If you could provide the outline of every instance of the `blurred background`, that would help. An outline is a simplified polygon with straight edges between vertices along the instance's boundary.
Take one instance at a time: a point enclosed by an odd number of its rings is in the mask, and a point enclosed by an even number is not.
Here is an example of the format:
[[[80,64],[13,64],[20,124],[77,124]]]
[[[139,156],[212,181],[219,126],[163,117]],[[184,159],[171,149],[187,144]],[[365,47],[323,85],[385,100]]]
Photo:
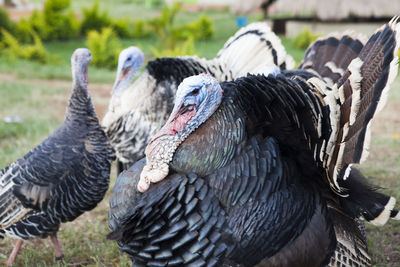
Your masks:
[[[280,37],[289,54],[300,64],[306,48],[318,37],[333,32],[352,30],[369,36],[381,25],[389,21],[393,15],[400,15],[400,1],[384,0],[278,0],[165,0],[6,0],[1,0],[0,5],[0,169],[23,155],[42,140],[62,122],[70,93],[71,81],[70,56],[77,47],[89,47],[94,58],[89,69],[89,88],[100,120],[107,110],[111,89],[115,76],[118,54],[122,49],[132,45],[138,46],[145,53],[146,61],[159,57],[197,54],[201,57],[213,58],[228,38],[242,26],[255,21],[267,20],[271,27]],[[65,225],[59,235],[61,244],[64,249],[66,266],[129,266],[130,259],[120,253],[116,244],[105,239],[107,232],[108,195],[96,209]],[[387,105],[374,122],[370,157],[362,166],[363,172],[374,181],[383,187],[386,192],[400,199],[400,79],[396,78]],[[381,228],[368,226],[369,244],[376,266],[400,266],[400,228],[394,221]],[[53,250],[48,240],[35,240],[24,245],[22,255],[17,258],[16,266],[51,266],[54,259]],[[6,259],[11,250],[13,239],[0,240],[0,262]],[[117,175],[113,170],[111,189]]]

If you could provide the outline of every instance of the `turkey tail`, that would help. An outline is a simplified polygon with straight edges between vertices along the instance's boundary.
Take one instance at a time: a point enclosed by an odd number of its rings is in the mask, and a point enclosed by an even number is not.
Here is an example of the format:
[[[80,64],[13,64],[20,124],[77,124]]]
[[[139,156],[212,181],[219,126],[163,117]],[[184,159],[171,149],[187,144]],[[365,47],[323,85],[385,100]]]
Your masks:
[[[399,45],[398,41],[400,36],[398,18],[397,16],[387,24],[383,26],[375,32],[362,49],[357,57],[353,59],[342,76],[332,89],[334,97],[325,99],[329,106],[332,132],[327,144],[326,153],[323,160],[332,189],[344,197],[348,197],[364,185],[355,181],[351,183],[350,179],[358,176],[352,168],[352,163],[360,163],[367,158],[370,140],[370,128],[371,122],[376,113],[383,107],[386,101],[386,95],[392,82],[397,74],[398,64],[397,54]],[[363,194],[371,196],[370,203],[379,204],[377,208],[369,207],[376,210],[370,213],[371,217],[364,216],[370,221],[380,224],[384,224],[392,214],[395,199],[369,190],[364,190]],[[397,213],[391,216],[396,217]]]
[[[299,66],[299,69],[307,70],[323,78],[328,84],[332,85],[336,83],[342,76],[352,60],[358,56],[365,43],[366,39],[363,35],[348,31],[342,34],[333,34],[326,37],[320,38],[310,45],[305,54],[305,56],[302,62]]]
[[[384,225],[390,217],[396,219],[397,212],[393,209],[396,201],[395,198],[377,191],[379,188],[370,184],[364,177],[359,170],[350,165],[351,166],[345,170],[347,171],[346,178],[339,185],[345,188],[349,194],[344,198],[340,198],[341,206],[346,212],[348,214],[355,218],[359,218],[361,215],[366,221],[379,226]]]
[[[329,266],[371,266],[371,259],[368,252],[367,242],[365,232],[364,224],[358,219],[354,219],[332,205],[328,205],[329,214],[333,222],[337,242],[335,251],[330,260]]]
[[[226,66],[226,69],[231,71],[231,77],[239,77],[244,76],[248,73],[257,74],[266,66],[274,64],[283,70],[288,69],[293,69],[295,64],[293,59],[286,51],[279,38],[273,33],[268,25],[264,22],[255,22],[241,29],[225,43],[224,47],[218,52],[217,57],[218,61]]]
[[[341,172],[342,169],[351,168],[349,164],[362,162],[367,158],[370,138],[370,125],[373,117],[384,105],[386,101],[386,95],[390,85],[397,74],[397,67],[398,59],[397,57],[399,33],[399,25],[396,18],[389,23],[380,28],[369,40],[360,52],[359,56],[352,60],[348,68],[333,89],[333,92],[337,93],[336,100],[341,104],[337,105],[332,103],[328,103],[332,111],[332,116],[335,108],[339,109],[339,114],[334,123],[330,143],[333,144],[332,150],[327,149],[329,157],[327,163],[329,177],[332,179],[332,185],[341,191],[339,183],[346,179],[346,171]]]

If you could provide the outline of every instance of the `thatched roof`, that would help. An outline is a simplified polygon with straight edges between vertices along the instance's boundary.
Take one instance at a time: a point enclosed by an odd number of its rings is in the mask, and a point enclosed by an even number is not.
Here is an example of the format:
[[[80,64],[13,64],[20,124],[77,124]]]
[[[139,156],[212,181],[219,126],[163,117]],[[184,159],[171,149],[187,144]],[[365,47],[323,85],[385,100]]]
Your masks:
[[[369,17],[391,17],[395,15],[400,15],[400,1],[396,0],[294,0],[277,0],[277,2],[271,7],[270,14],[288,14],[296,16],[309,15],[314,15],[323,20],[338,20],[347,18],[351,16],[368,18]]]

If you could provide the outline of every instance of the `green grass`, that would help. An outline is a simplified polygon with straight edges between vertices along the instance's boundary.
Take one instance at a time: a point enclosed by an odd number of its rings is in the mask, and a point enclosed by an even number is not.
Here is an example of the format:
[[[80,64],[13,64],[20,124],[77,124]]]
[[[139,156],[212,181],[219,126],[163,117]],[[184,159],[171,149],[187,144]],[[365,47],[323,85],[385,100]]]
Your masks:
[[[60,120],[54,116],[54,113],[50,112],[46,103],[49,101],[50,96],[58,98],[61,91],[59,88],[46,88],[34,86],[29,87],[24,84],[4,82],[0,84],[0,115],[0,165],[4,166],[27,152],[35,144],[39,142],[59,124]],[[19,124],[13,123],[5,123],[2,118],[14,115],[19,115],[24,123]]]

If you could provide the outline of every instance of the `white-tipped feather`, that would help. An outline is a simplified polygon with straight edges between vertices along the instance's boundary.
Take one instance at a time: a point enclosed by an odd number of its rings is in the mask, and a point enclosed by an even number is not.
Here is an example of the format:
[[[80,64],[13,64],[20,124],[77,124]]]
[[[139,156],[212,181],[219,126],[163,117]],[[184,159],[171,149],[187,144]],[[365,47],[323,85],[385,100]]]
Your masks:
[[[345,70],[341,68],[340,68],[337,66],[336,65],[333,61],[330,61],[325,64],[325,67],[329,68],[333,73],[337,73],[341,75],[343,75]]]
[[[295,65],[293,58],[287,54],[280,40],[271,30],[267,23],[263,22],[256,22],[258,23],[253,23],[241,29],[225,43],[224,47],[218,52],[217,57],[220,61],[224,63],[226,67],[232,71],[234,77],[238,77],[246,75],[248,73],[258,73],[258,68],[268,64],[274,63],[279,66],[284,63],[286,64],[286,69],[293,69]],[[277,62],[274,62],[274,57],[272,53],[272,48],[275,52]],[[256,30],[258,33],[245,34],[247,32],[251,32]],[[269,46],[267,43],[269,40]]]
[[[272,65],[265,66],[261,68],[256,72],[252,73],[253,74],[261,74],[265,76],[271,75],[275,77],[280,73],[280,69],[275,65],[272,64]]]
[[[350,83],[352,90],[352,101],[351,105],[350,120],[349,118],[350,125],[353,125],[355,121],[358,114],[360,105],[361,97],[361,87],[360,83],[362,79],[361,70],[361,66],[363,65],[363,61],[359,58],[358,57],[354,59],[353,59],[349,65],[348,69],[351,73],[351,74],[348,79]],[[339,88],[339,90],[343,90],[343,88]]]
[[[370,120],[370,121],[367,125],[364,139],[363,148],[361,155],[360,162],[361,163],[365,161],[368,158],[370,145],[371,137],[371,126],[372,120]]]
[[[390,219],[396,220],[400,220],[400,212],[396,212],[398,213],[393,217]]]
[[[391,212],[393,209],[395,205],[396,201],[396,199],[392,197],[391,196],[388,202],[385,206],[384,209],[378,217],[371,221],[368,221],[372,224],[378,226],[383,226],[389,220]]]
[[[347,180],[347,179],[349,176],[351,172],[352,164],[349,164],[345,171],[345,173],[343,177],[343,180]]]

